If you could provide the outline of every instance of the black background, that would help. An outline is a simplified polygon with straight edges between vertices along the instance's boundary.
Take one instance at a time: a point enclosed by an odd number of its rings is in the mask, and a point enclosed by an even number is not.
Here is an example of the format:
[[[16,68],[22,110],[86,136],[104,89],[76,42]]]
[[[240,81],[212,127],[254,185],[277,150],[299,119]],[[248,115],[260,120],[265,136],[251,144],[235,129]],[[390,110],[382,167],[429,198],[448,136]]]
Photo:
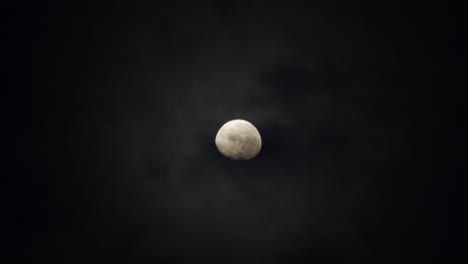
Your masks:
[[[8,10],[8,36],[12,41],[10,70],[13,87],[7,109],[10,114],[13,141],[12,188],[7,193],[12,238],[7,241],[12,263],[24,261],[55,263],[459,263],[463,250],[457,236],[455,212],[463,209],[454,202],[459,196],[456,180],[463,177],[462,168],[462,98],[454,93],[456,87],[463,89],[464,37],[463,8],[440,3],[337,1],[294,1],[164,1],[62,4],[56,3],[24,3]],[[238,117],[254,123],[262,135],[263,147],[258,157],[249,161],[232,161],[220,156],[214,145],[214,135],[223,123]]]

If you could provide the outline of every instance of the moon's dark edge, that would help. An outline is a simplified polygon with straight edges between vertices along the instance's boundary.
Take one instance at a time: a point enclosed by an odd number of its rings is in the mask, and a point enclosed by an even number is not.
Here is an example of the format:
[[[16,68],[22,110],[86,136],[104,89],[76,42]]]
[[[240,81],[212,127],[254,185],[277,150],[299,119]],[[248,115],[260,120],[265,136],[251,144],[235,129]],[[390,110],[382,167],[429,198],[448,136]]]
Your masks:
[[[379,1],[177,1],[114,1],[108,4],[23,3],[8,11],[7,34],[13,45],[3,50],[14,59],[7,62],[13,88],[4,90],[6,101],[11,101],[4,112],[15,121],[4,125],[14,146],[4,179],[13,185],[6,194],[12,214],[5,212],[8,248],[13,260],[1,263],[273,263],[456,263],[463,251],[457,239],[457,198],[463,185],[455,182],[464,178],[461,153],[464,97],[454,93],[453,87],[464,87],[466,52],[462,39],[464,28],[462,8],[449,8],[447,3]],[[245,162],[234,162],[219,155],[213,140],[221,124],[238,116],[248,120],[262,133],[262,150],[256,158]]]

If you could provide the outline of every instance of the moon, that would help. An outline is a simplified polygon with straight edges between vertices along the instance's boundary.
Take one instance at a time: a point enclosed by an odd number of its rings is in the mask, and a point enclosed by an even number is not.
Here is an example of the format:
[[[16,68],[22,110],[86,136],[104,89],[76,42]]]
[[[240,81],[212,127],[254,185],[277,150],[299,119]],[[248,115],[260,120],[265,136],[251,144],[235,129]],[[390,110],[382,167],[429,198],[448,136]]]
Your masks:
[[[261,137],[259,132],[253,124],[245,120],[239,119],[235,119],[224,124],[217,133],[215,140],[216,147],[222,155],[233,160],[248,160],[257,156],[261,149],[262,145]]]

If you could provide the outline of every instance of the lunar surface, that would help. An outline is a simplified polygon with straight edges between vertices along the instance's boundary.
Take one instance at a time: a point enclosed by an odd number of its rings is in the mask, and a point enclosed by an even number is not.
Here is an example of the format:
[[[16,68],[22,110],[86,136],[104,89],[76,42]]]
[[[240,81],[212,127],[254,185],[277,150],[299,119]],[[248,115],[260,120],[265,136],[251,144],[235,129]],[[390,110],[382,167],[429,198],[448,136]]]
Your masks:
[[[219,151],[225,156],[234,160],[246,160],[254,158],[260,152],[262,143],[260,134],[256,127],[249,122],[241,119],[235,119],[237,120],[232,120],[224,124],[219,130],[216,136],[215,143]]]

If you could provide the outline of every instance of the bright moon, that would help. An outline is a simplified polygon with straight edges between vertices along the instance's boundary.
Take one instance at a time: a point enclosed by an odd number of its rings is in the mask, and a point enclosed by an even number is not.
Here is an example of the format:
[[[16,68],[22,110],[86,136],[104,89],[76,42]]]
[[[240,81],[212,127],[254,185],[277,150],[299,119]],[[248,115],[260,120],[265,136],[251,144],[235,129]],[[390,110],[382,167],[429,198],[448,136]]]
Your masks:
[[[219,130],[216,136],[215,141],[216,146],[223,155],[234,160],[246,160],[254,158],[261,150],[262,143],[260,134],[256,127],[246,120],[236,119],[224,124]]]

